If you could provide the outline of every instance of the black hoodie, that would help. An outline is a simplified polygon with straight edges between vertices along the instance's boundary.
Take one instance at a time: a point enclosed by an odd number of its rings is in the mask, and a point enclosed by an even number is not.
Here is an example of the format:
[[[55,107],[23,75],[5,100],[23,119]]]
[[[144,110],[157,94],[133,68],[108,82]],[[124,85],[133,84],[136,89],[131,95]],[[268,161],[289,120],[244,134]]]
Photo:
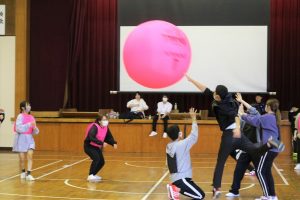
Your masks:
[[[218,102],[214,100],[212,103],[212,108],[214,112],[219,125],[221,130],[224,131],[225,131],[227,127],[234,123],[235,123],[235,117],[239,116],[238,115],[238,110],[239,106],[238,102],[233,99],[231,93],[229,93],[225,96],[226,97],[219,102]],[[210,89],[206,88],[206,91],[205,89],[204,94],[208,94],[212,96],[214,94],[213,93]]]

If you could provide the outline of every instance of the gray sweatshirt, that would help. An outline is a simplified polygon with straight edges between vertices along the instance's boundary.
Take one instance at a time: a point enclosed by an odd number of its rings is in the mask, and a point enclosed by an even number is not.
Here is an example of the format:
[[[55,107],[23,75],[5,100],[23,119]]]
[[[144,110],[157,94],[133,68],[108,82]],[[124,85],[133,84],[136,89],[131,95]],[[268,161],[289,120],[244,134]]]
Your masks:
[[[170,177],[172,182],[174,182],[180,179],[187,178],[192,178],[192,168],[190,154],[190,150],[193,145],[197,142],[198,138],[198,127],[197,122],[193,122],[192,125],[192,129],[190,135],[186,138],[182,140],[178,140],[168,143],[166,148],[166,152],[170,157],[174,158],[176,154],[177,173],[171,173]]]

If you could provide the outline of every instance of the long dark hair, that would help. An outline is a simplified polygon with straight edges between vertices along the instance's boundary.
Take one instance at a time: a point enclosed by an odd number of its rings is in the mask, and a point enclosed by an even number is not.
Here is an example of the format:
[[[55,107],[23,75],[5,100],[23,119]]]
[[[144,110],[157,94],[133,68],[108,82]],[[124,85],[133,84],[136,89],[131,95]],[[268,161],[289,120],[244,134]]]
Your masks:
[[[24,111],[26,109],[26,105],[29,104],[31,104],[27,101],[25,100],[21,102],[20,105],[20,113],[22,113],[23,109],[21,108],[24,108]]]
[[[271,99],[269,99],[266,103],[266,105],[270,107],[271,111],[273,111],[275,113],[277,126],[280,126],[281,116],[281,114],[279,108],[279,101],[277,99],[273,98]]]

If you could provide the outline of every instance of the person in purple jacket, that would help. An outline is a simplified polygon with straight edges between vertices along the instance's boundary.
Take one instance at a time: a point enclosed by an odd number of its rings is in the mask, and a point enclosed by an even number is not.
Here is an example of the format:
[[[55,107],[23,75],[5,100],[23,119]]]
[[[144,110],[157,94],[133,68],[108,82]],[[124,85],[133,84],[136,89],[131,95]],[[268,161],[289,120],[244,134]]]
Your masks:
[[[279,101],[276,99],[269,99],[266,103],[265,110],[267,114],[261,115],[253,115],[245,113],[243,109],[239,109],[239,114],[243,120],[247,123],[252,125],[256,127],[260,127],[262,130],[262,140],[263,144],[267,143],[269,138],[272,137],[280,140],[280,123],[281,117],[279,107]],[[271,148],[265,153],[260,158],[260,159],[254,162],[257,174],[258,179],[263,191],[263,196],[255,200],[277,200],[278,198],[275,192],[274,181],[271,170],[273,163],[274,159],[278,156],[279,150],[275,148]],[[241,96],[237,96],[237,100],[244,105],[248,103],[244,101]]]

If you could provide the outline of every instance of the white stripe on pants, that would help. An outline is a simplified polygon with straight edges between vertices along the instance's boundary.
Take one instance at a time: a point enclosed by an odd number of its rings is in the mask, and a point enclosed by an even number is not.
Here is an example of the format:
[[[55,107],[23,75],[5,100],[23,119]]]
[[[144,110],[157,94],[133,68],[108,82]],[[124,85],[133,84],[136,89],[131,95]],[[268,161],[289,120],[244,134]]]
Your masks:
[[[266,152],[260,159],[257,171],[258,179],[263,190],[264,195],[267,197],[269,196],[268,191],[268,189],[266,185],[266,181],[262,175],[261,173],[263,165],[264,165],[266,157],[267,157],[268,152]]]

